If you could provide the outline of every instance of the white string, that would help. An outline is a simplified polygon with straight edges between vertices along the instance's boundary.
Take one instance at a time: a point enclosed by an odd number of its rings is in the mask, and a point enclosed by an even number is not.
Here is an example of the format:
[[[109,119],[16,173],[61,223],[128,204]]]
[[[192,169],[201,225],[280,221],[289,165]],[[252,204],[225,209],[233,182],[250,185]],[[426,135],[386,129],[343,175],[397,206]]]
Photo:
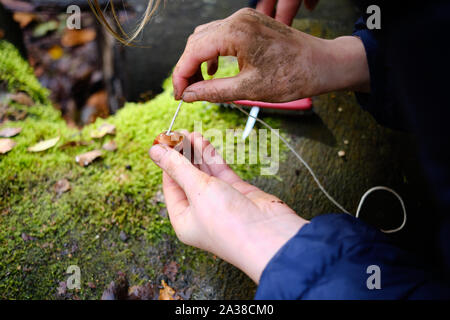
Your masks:
[[[321,183],[312,169],[309,165],[294,149],[288,142],[286,139],[279,134],[268,124],[262,120],[257,117],[252,116],[241,107],[239,105],[233,104],[237,109],[249,117],[254,119],[266,127],[277,136],[300,161],[308,171],[312,177],[319,188],[328,199],[337,207],[345,213],[351,215],[351,213],[347,210],[328,193]],[[400,195],[393,190],[387,187],[382,186],[378,186],[370,189],[363,195],[359,203],[355,217],[358,218],[362,207],[364,202],[368,196],[370,194],[375,191],[383,190],[391,193],[398,198],[402,208],[403,212],[403,221],[401,225],[397,228],[388,230],[381,230],[382,232],[387,233],[394,233],[399,231],[403,229],[406,223],[407,217],[405,205],[403,200]]]
[[[406,223],[407,219],[407,217],[405,205],[403,200],[399,194],[393,190],[387,187],[383,186],[378,186],[370,189],[363,195],[359,203],[356,213],[355,217],[358,218],[363,204],[369,194],[375,191],[383,190],[391,193],[395,196],[396,196],[400,203],[402,208],[403,214],[403,221],[401,225],[397,228],[388,230],[381,230],[382,232],[387,233],[394,233],[399,231],[402,230]]]

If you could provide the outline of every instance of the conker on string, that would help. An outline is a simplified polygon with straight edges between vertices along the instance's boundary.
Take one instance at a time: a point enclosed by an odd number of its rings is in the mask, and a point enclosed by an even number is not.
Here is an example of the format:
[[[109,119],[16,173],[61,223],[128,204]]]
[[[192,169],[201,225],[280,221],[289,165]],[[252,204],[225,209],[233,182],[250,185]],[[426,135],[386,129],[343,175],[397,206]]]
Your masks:
[[[159,134],[154,141],[153,145],[155,145],[159,144],[167,146],[171,148],[180,149],[182,146],[184,138],[184,135],[180,133],[176,132],[170,132],[168,135],[167,132],[162,132],[164,133]]]

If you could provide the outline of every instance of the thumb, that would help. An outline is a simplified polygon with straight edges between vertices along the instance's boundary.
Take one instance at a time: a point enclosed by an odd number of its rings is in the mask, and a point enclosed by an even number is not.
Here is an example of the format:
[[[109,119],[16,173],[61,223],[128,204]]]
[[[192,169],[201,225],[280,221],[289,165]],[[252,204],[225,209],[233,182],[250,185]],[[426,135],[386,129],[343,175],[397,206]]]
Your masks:
[[[182,98],[185,102],[205,101],[214,102],[227,102],[237,100],[245,100],[251,98],[247,96],[251,90],[246,90],[248,87],[241,85],[243,82],[245,74],[241,70],[241,73],[234,77],[200,81],[191,85],[184,90]]]
[[[188,198],[192,195],[196,193],[197,190],[207,183],[208,179],[208,175],[198,169],[185,157],[181,153],[166,146],[160,145],[154,145],[149,152],[151,159],[176,182],[183,190]]]

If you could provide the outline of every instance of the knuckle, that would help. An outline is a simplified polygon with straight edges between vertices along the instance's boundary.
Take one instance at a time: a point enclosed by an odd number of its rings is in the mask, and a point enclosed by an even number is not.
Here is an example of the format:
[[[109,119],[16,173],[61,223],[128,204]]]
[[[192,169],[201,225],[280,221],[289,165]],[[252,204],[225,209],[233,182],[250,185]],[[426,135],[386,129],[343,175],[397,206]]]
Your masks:
[[[259,13],[257,11],[251,8],[243,8],[236,12],[235,16],[233,18],[242,23],[248,22],[252,22],[256,19],[256,15]]]
[[[198,25],[200,26],[197,26],[194,30],[193,34],[200,32],[201,28],[203,25]]]
[[[243,8],[237,11],[236,14],[238,16],[253,15],[257,13],[258,12],[254,9],[246,7],[247,8]]]
[[[188,45],[189,44],[192,43],[193,39],[194,41],[194,34],[193,34],[189,35],[189,36],[187,40]]]

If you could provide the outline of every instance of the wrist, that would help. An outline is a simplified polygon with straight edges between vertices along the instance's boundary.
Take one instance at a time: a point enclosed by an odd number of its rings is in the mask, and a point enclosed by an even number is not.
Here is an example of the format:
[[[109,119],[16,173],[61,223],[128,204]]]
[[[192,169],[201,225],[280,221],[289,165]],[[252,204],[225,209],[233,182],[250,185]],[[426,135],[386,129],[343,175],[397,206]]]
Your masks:
[[[273,219],[265,220],[248,226],[240,232],[235,233],[236,237],[235,240],[238,245],[229,256],[230,262],[249,276],[254,282],[258,284],[262,274],[267,265],[275,254],[308,222],[295,214],[290,213]]]
[[[366,53],[363,43],[359,38],[352,36],[345,36],[330,40],[323,40],[321,51],[323,55],[322,74],[324,75],[321,79],[321,94],[332,91],[347,90],[366,92],[370,92],[370,76]]]

